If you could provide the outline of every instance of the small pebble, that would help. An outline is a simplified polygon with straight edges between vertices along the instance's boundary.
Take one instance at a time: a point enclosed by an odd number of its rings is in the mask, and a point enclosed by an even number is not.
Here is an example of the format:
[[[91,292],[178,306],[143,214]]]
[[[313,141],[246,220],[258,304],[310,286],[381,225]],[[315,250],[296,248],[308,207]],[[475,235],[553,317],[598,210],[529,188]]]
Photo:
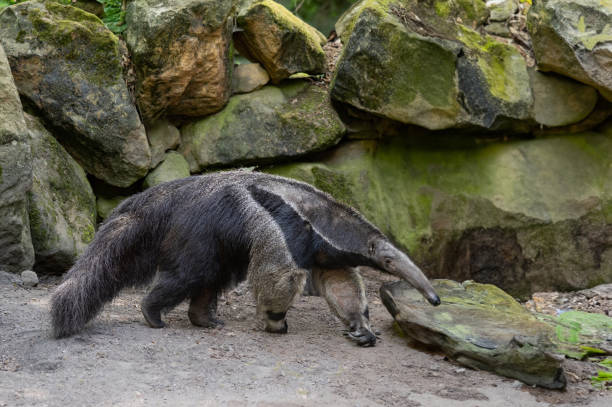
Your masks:
[[[27,287],[34,287],[39,284],[39,280],[37,275],[34,271],[28,270],[26,270],[21,273],[22,284]]]

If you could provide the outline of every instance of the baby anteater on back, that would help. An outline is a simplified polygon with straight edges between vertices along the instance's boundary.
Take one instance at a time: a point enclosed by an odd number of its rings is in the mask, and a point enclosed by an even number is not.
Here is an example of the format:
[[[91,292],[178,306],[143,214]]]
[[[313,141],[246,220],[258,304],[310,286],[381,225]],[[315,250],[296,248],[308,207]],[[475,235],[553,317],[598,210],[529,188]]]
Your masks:
[[[264,320],[266,331],[281,333],[287,332],[286,313],[296,296],[301,293],[308,278],[311,293],[325,296],[332,310],[346,326],[352,339],[362,345],[373,345],[376,339],[371,331],[363,283],[354,266],[369,266],[395,275],[411,283],[435,306],[440,302],[428,280],[403,252],[394,247],[384,235],[356,211],[307,184],[281,177],[256,172],[232,171],[190,177],[158,185],[123,201],[101,226],[90,245],[67,274],[64,281],[54,292],[51,302],[53,333],[58,338],[76,333],[125,287],[154,283],[142,303],[143,317],[152,328],[163,328],[162,315],[186,299],[190,299],[188,317],[194,325],[211,327],[222,322],[216,319],[217,296],[222,291],[247,278],[255,296],[258,316]]]

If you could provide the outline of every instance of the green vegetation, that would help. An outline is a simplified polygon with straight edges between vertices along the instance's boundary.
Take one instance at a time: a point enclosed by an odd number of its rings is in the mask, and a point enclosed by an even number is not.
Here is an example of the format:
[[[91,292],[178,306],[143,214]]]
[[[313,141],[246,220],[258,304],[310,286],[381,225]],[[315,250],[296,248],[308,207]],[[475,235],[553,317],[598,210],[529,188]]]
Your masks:
[[[104,16],[102,20],[105,24],[113,33],[118,34],[122,33],[126,29],[125,20],[125,12],[122,8],[122,0],[96,0],[100,3],[104,5]],[[29,0],[0,0],[0,10],[9,6],[24,2]],[[66,5],[73,5],[74,1],[72,0],[53,0],[58,3]]]
[[[612,358],[607,358],[597,364],[601,366],[605,369],[603,370],[599,370],[596,376],[591,377],[591,382],[594,387],[601,390],[608,389],[612,388]]]
[[[122,10],[122,0],[100,0],[98,1],[104,5],[104,18],[102,19],[105,24],[113,33],[118,34],[122,33],[126,29],[125,18],[125,10]]]

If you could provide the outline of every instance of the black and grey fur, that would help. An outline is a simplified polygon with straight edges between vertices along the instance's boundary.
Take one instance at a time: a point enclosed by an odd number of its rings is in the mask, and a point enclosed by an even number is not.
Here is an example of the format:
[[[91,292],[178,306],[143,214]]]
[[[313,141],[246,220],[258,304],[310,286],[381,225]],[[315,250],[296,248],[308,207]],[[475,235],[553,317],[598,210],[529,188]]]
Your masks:
[[[190,297],[189,318],[194,325],[209,327],[221,323],[216,318],[217,293],[248,277],[257,305],[257,313],[264,321],[266,331],[282,333],[287,331],[286,312],[295,298],[303,289],[309,275],[311,291],[325,296],[332,310],[346,325],[353,339],[363,345],[374,345],[375,338],[370,329],[367,305],[361,276],[352,268],[360,265],[373,267],[395,275],[411,283],[435,306],[440,302],[428,280],[406,255],[394,247],[382,233],[353,209],[336,201],[329,195],[301,182],[261,173],[234,171],[191,177],[158,185],[122,202],[100,228],[91,244],[68,273],[52,297],[51,310],[54,335],[59,338],[77,332],[125,287],[142,285],[153,281],[152,288],[142,303],[142,312],[149,325],[157,328],[165,326],[160,315]]]

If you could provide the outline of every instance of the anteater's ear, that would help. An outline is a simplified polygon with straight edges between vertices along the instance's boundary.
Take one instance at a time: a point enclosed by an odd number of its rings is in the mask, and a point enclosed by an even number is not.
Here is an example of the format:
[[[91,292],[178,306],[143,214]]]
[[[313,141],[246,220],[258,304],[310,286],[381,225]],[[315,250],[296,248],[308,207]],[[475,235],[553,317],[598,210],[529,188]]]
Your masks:
[[[371,256],[375,254],[376,252],[376,242],[373,240],[372,240],[367,244],[369,245],[368,250],[368,254]]]

